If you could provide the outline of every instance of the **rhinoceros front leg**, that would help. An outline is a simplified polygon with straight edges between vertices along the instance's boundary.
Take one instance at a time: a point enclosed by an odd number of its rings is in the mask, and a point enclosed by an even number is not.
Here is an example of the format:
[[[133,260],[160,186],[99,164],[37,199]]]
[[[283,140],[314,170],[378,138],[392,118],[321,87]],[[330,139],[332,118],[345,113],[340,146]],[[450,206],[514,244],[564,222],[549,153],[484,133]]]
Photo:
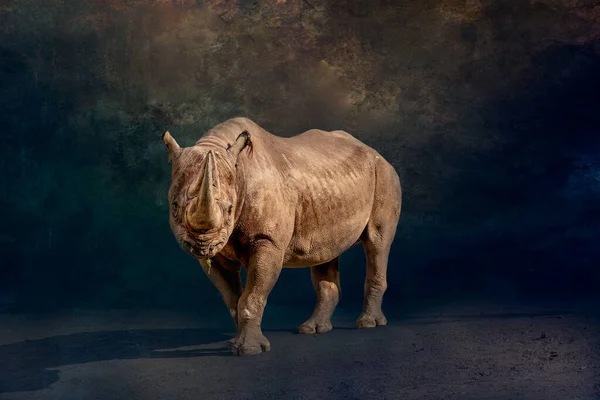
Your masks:
[[[240,267],[228,262],[225,258],[218,256],[211,259],[210,267],[206,260],[200,260],[200,264],[210,280],[220,293],[236,325],[236,331],[238,326],[237,309],[238,302],[242,294],[242,283],[240,273]]]
[[[274,247],[267,239],[254,246],[249,258],[247,268],[247,279],[246,286],[238,303],[238,330],[236,338],[228,343],[233,354],[241,356],[262,353],[270,350],[270,344],[267,338],[262,334],[261,325],[264,310],[268,297],[278,278],[282,268],[283,256],[282,252]]]
[[[331,317],[339,301],[340,292],[338,263],[339,257],[327,263],[311,267],[311,279],[317,295],[317,304],[311,317],[299,327],[299,332],[305,334],[324,333],[332,330]]]

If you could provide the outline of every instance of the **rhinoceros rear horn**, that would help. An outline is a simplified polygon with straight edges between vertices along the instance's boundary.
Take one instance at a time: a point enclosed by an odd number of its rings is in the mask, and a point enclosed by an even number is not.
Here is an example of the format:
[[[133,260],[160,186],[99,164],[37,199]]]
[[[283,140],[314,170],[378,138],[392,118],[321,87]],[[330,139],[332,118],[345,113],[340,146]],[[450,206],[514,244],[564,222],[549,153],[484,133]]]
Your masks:
[[[250,151],[252,151],[252,143],[249,132],[246,130],[239,135],[234,144],[229,146],[227,150],[230,155],[236,160],[238,156],[243,149],[248,146]]]
[[[171,135],[169,131],[165,131],[162,136],[162,140],[163,142],[166,146],[169,152],[169,157],[168,161],[171,162],[178,156],[181,151],[180,147],[176,141]]]

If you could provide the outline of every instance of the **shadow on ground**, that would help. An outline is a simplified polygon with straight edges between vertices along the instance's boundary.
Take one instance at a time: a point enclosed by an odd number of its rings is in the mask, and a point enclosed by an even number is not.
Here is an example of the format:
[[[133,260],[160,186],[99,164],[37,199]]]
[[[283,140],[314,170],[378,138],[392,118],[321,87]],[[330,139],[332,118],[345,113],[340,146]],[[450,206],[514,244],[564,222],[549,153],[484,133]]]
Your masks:
[[[19,391],[39,390],[48,387],[59,379],[59,371],[51,369],[60,366],[110,360],[147,358],[176,358],[210,356],[231,356],[223,342],[231,337],[217,330],[197,329],[158,329],[156,330],[137,330],[86,332],[51,337],[35,340],[29,340],[0,346],[0,393]],[[218,343],[222,346],[204,349],[161,351],[163,349],[170,349],[188,346],[199,346]]]

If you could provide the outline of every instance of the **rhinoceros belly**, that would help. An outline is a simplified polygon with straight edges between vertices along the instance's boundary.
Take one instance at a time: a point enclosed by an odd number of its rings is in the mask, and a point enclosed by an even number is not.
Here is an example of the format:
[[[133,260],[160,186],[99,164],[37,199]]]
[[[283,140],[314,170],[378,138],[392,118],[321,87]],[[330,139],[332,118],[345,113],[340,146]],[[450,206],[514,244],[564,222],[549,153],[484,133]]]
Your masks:
[[[284,267],[302,267],[322,264],[337,257],[346,250],[356,244],[365,228],[370,216],[373,202],[374,190],[374,179],[369,167],[362,171],[344,170],[320,174],[319,178],[300,180],[307,185],[299,189],[299,195],[296,207],[294,231],[284,262]]]

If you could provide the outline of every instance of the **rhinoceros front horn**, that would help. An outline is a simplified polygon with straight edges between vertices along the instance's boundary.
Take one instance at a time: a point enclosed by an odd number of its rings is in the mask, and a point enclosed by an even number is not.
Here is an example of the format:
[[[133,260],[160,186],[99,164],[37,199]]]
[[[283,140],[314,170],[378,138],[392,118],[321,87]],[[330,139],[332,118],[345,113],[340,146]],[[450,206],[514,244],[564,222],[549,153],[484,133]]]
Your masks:
[[[205,158],[202,172],[192,184],[189,189],[188,196],[193,199],[188,209],[187,221],[190,226],[194,231],[203,231],[217,228],[221,226],[222,222],[222,214],[217,202],[219,192],[220,188],[216,164],[212,150],[210,150]]]

